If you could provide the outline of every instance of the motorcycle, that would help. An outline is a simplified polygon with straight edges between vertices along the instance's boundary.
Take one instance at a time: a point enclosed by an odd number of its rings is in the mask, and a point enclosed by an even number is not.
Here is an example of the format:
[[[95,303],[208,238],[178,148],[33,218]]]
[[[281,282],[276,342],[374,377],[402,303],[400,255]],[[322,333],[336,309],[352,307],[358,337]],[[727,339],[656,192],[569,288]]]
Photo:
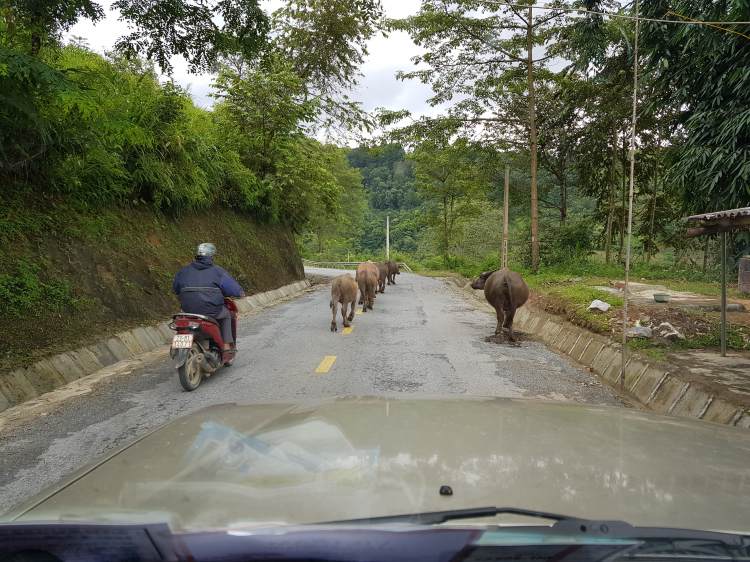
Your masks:
[[[170,350],[170,355],[174,360],[175,368],[178,372],[181,385],[187,391],[191,391],[197,388],[200,384],[204,374],[208,377],[221,366],[228,367],[232,365],[236,354],[223,349],[223,342],[218,321],[211,317],[199,314],[187,313],[173,314],[173,320],[169,326],[175,333]],[[229,297],[223,297],[231,316],[232,334],[236,343],[238,307]]]

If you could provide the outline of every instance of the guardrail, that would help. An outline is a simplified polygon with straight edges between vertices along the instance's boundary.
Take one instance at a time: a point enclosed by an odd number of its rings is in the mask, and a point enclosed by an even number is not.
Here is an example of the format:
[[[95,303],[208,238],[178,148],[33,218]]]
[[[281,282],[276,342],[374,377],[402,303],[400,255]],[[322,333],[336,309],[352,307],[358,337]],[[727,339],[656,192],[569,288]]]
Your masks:
[[[349,266],[355,267],[364,262],[316,262],[305,259],[302,259],[303,264],[305,265],[317,267],[326,267],[343,269]],[[413,272],[405,263],[401,262],[397,262],[398,266],[409,272]]]

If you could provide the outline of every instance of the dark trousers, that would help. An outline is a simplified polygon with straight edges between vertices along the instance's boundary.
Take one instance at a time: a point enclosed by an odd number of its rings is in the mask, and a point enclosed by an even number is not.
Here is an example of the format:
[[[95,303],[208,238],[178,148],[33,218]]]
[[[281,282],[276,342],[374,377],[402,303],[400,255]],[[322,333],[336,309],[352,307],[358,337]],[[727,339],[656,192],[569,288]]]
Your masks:
[[[213,317],[218,321],[223,341],[223,343],[228,344],[232,344],[234,339],[232,333],[232,321],[230,313],[226,307],[222,307],[220,314]]]

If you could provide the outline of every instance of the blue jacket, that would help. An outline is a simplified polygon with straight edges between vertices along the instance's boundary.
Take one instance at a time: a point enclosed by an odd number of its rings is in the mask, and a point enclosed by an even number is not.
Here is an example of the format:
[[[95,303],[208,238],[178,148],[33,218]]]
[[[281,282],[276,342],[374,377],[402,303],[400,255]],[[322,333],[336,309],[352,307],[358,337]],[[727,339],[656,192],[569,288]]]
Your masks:
[[[224,305],[223,295],[238,297],[243,294],[243,290],[235,280],[222,268],[213,264],[212,257],[197,257],[192,263],[181,268],[176,275],[173,284],[173,289],[178,298],[183,312],[201,314],[214,317],[221,313],[221,309]]]

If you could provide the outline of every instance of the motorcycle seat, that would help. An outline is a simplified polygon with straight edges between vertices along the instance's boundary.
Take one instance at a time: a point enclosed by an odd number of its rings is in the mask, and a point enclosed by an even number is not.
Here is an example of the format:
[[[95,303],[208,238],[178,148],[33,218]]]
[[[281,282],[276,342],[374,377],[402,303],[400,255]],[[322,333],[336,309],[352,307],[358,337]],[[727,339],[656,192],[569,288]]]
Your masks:
[[[218,326],[220,326],[218,322],[215,318],[205,315],[189,313],[179,313],[177,314],[173,314],[173,319],[178,318],[189,318],[198,319],[210,322]]]

